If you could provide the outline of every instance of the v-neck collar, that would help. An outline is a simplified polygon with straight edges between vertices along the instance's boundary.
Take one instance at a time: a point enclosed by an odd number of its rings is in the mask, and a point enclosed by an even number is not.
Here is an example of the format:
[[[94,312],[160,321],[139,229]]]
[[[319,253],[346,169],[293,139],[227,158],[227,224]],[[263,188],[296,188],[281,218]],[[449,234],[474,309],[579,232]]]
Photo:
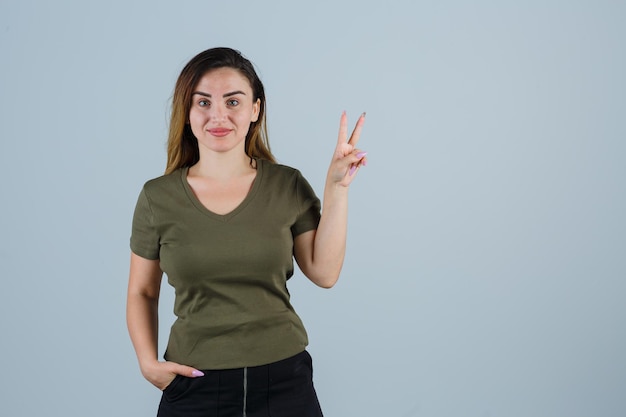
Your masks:
[[[191,203],[201,212],[209,217],[220,221],[227,222],[245,209],[254,198],[260,188],[262,182],[264,165],[265,161],[261,159],[255,159],[256,163],[256,175],[251,187],[243,201],[231,211],[225,214],[218,214],[210,210],[200,202],[193,191],[187,179],[189,167],[183,167],[180,171],[181,182],[187,196]]]

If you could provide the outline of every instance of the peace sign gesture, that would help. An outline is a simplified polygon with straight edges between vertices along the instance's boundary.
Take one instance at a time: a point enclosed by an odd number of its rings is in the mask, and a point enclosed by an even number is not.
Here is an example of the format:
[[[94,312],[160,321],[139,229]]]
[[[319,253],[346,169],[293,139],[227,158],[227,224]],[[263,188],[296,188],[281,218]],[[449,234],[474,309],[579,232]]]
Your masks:
[[[353,131],[349,139],[347,136],[347,116],[345,110],[341,115],[339,132],[337,144],[328,172],[328,181],[346,187],[348,187],[355,177],[360,167],[367,165],[367,153],[356,148],[365,119],[365,113],[361,114]]]
[[[366,165],[367,161],[366,157],[367,153],[356,148],[365,118],[365,112],[360,116],[352,133],[348,140],[347,116],[344,111],[341,116],[338,140],[327,174],[320,220],[316,230],[303,233],[294,238],[294,255],[301,270],[311,281],[324,288],[331,288],[337,281],[345,258],[348,214],[348,190],[360,167]]]

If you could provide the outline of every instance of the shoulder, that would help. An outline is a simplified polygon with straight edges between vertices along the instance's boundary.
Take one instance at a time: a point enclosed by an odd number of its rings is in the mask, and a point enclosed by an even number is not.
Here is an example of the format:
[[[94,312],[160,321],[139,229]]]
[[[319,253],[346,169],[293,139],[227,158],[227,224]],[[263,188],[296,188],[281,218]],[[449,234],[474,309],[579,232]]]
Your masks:
[[[160,176],[146,181],[143,187],[143,192],[149,195],[153,194],[166,192],[170,192],[176,189],[180,188],[181,180],[181,175],[182,169],[178,169],[172,173]]]
[[[298,169],[285,165],[264,160],[259,162],[263,164],[263,181],[268,184],[273,188],[290,194],[299,201],[306,201],[317,198],[313,189],[306,179]]]
[[[152,189],[165,187],[169,187],[180,182],[181,174],[182,169],[178,169],[172,173],[153,178],[145,182],[144,187],[146,189]]]
[[[278,163],[274,163],[266,160],[259,160],[258,162],[262,165],[263,175],[278,181],[293,181],[303,177],[300,171],[293,167]]]

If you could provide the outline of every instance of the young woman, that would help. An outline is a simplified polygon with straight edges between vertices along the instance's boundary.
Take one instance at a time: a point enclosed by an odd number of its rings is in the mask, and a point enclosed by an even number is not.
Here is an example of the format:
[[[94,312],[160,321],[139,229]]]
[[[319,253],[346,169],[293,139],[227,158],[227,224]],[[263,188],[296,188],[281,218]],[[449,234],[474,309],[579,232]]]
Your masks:
[[[291,305],[286,283],[293,273],[293,257],[304,274],[317,285],[328,289],[337,282],[345,254],[349,186],[366,160],[366,153],[355,148],[365,119],[362,114],[348,140],[346,115],[342,113],[337,145],[327,174],[322,210],[313,190],[298,170],[276,163],[269,147],[265,122],[265,90],[251,63],[236,50],[215,47],[197,55],[182,70],[174,91],[165,175],[147,182],[139,196],[133,219],[127,310],[128,327],[143,376],[163,392],[158,414],[162,417],[185,416],[311,417],[322,415],[312,381],[311,358],[305,349],[309,341],[304,326]],[[158,360],[157,342],[159,293],[163,271],[176,292],[174,311],[177,317],[171,331],[164,362]]]

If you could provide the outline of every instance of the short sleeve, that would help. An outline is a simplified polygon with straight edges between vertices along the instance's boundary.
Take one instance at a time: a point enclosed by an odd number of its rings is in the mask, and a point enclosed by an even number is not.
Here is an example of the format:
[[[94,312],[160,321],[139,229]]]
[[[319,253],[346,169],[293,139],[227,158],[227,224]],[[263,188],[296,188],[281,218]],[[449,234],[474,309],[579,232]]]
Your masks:
[[[298,209],[298,216],[294,224],[291,228],[293,237],[311,230],[317,229],[321,215],[321,204],[319,199],[310,185],[302,175],[297,170],[296,185],[296,190]]]
[[[130,245],[132,252],[144,258],[154,260],[159,259],[160,238],[154,226],[154,216],[150,206],[150,203],[144,187],[140,194],[135,208],[132,225],[132,232],[130,240]]]

